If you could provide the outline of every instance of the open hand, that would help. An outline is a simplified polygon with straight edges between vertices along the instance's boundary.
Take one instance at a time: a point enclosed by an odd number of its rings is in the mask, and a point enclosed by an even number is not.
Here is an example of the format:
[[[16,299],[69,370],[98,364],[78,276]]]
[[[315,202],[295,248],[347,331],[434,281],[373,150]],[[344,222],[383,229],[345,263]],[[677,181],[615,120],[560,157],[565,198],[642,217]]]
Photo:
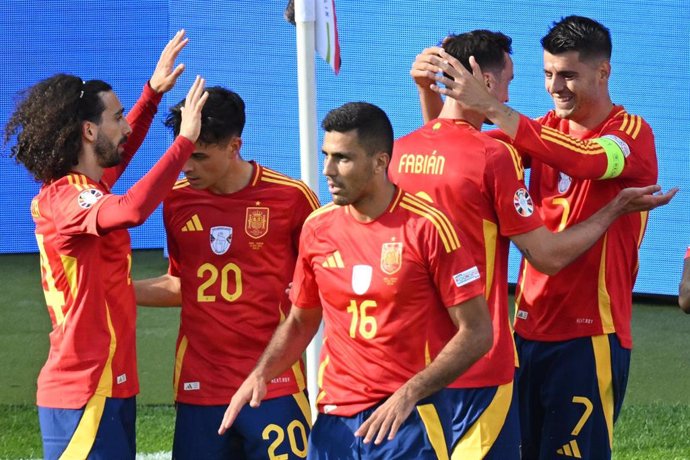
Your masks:
[[[180,30],[175,35],[167,44],[161,53],[155,69],[149,81],[151,88],[158,93],[166,92],[174,86],[178,78],[184,70],[185,66],[181,63],[175,67],[175,62],[180,52],[188,42],[187,38],[184,30]]]

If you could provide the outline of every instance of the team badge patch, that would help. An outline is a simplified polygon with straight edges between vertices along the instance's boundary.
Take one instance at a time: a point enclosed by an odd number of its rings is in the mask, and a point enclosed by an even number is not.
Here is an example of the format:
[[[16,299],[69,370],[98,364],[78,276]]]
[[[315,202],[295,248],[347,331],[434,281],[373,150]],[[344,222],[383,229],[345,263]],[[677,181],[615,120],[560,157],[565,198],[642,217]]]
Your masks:
[[[389,275],[396,273],[401,268],[402,262],[402,251],[403,247],[401,242],[389,242],[383,244],[381,252],[380,267],[383,272]]]
[[[515,192],[513,202],[514,202],[514,206],[518,214],[524,217],[529,217],[533,212],[534,208],[533,203],[529,194],[527,190],[522,187]]]
[[[88,209],[96,203],[100,199],[103,197],[103,193],[99,190],[94,188],[90,188],[81,192],[78,196],[77,200],[78,204],[81,208]]]
[[[213,252],[218,255],[221,255],[227,252],[231,244],[232,240],[233,231],[232,227],[222,226],[216,226],[210,228],[210,246]]]
[[[369,265],[354,265],[352,272],[352,282],[351,280],[353,291],[358,295],[362,295],[366,293],[370,286],[372,278],[373,267]]]
[[[572,181],[571,177],[567,175],[560,171],[559,175],[558,190],[560,194],[564,193],[568,190],[570,186]]]
[[[269,207],[249,207],[246,209],[245,232],[251,237],[257,239],[266,235],[269,225]]]

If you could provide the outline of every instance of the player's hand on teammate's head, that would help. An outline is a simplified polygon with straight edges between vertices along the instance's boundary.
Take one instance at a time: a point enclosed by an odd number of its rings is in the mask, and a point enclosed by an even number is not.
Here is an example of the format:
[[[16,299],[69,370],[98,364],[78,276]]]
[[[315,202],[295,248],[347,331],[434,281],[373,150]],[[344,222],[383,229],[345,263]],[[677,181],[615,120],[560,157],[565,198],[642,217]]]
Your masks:
[[[411,67],[410,74],[414,80],[416,85],[421,89],[430,89],[431,85],[435,83],[433,76],[441,71],[439,67],[431,63],[430,57],[434,56],[438,57],[438,53],[442,48],[435,46],[424,49],[421,53],[417,55]]]
[[[175,67],[175,62],[179,54],[184,47],[188,43],[188,39],[185,35],[185,31],[182,29],[177,32],[174,37],[170,40],[162,51],[154,71],[149,81],[151,88],[158,93],[163,93],[169,91],[175,84],[178,78],[184,70],[185,66],[182,62]]]
[[[201,119],[202,109],[208,97],[208,93],[205,90],[205,80],[198,74],[188,93],[184,104],[181,108],[181,121],[179,134],[185,137],[195,143],[200,135],[201,127]]]

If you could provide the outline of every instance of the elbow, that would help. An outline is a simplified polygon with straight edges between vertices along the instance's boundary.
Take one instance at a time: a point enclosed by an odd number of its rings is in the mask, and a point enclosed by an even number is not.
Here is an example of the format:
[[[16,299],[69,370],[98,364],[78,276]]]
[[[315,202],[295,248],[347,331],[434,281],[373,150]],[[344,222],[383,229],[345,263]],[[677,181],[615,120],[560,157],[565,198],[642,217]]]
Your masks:
[[[487,321],[482,322],[482,326],[478,328],[476,340],[478,355],[477,359],[483,356],[491,350],[494,341],[492,324],[490,319]]]
[[[546,257],[544,258],[535,258],[528,261],[532,267],[540,272],[549,276],[555,275],[563,268],[568,265],[568,261],[564,260],[559,257],[555,257],[551,258]]]
[[[683,289],[681,288],[678,299],[678,304],[682,311],[687,314],[690,314],[690,287],[687,289]]]

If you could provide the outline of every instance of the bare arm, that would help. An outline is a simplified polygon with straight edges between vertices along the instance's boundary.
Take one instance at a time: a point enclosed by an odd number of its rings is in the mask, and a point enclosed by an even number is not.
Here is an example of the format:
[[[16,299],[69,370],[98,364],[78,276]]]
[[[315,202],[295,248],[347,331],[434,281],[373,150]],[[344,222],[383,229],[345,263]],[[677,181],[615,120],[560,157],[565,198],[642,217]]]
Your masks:
[[[679,293],[678,302],[681,309],[686,313],[690,314],[690,247],[689,251],[686,255],[684,262],[683,271],[681,281],[679,285]]]
[[[430,56],[438,56],[438,50],[443,49],[439,47],[431,47],[423,50],[416,58],[412,65],[410,73],[414,80],[418,91],[424,123],[426,123],[433,119],[437,118],[441,111],[443,106],[443,101],[441,97],[438,93],[431,89],[431,85],[434,83],[434,79],[429,77],[440,70],[430,62]]]
[[[489,350],[493,342],[493,333],[491,320],[484,296],[477,296],[461,304],[449,308],[449,313],[458,330],[429,366],[415,375],[402,386],[363,423],[355,433],[355,436],[364,436],[364,442],[368,444],[373,438],[376,445],[380,443],[386,438],[390,440],[394,438],[399,428],[409,416],[418,401],[438,391],[451,383]]]
[[[617,218],[626,213],[646,211],[666,204],[671,201],[678,189],[672,189],[664,194],[653,194],[660,190],[658,184],[646,187],[623,189],[613,200],[585,221],[557,233],[552,233],[543,226],[529,232],[510,237],[526,259],[534,268],[548,275],[553,275],[573,261],[594,244]]]
[[[139,305],[157,307],[181,306],[181,291],[180,278],[167,274],[159,277],[133,281],[138,306]]]
[[[232,425],[240,411],[248,402],[251,407],[258,407],[266,392],[266,384],[273,378],[279,375],[286,369],[298,360],[316,333],[321,322],[322,314],[321,308],[304,309],[293,306],[286,320],[276,330],[266,349],[260,358],[255,368],[232,397],[219,428],[218,433],[222,435]]]

